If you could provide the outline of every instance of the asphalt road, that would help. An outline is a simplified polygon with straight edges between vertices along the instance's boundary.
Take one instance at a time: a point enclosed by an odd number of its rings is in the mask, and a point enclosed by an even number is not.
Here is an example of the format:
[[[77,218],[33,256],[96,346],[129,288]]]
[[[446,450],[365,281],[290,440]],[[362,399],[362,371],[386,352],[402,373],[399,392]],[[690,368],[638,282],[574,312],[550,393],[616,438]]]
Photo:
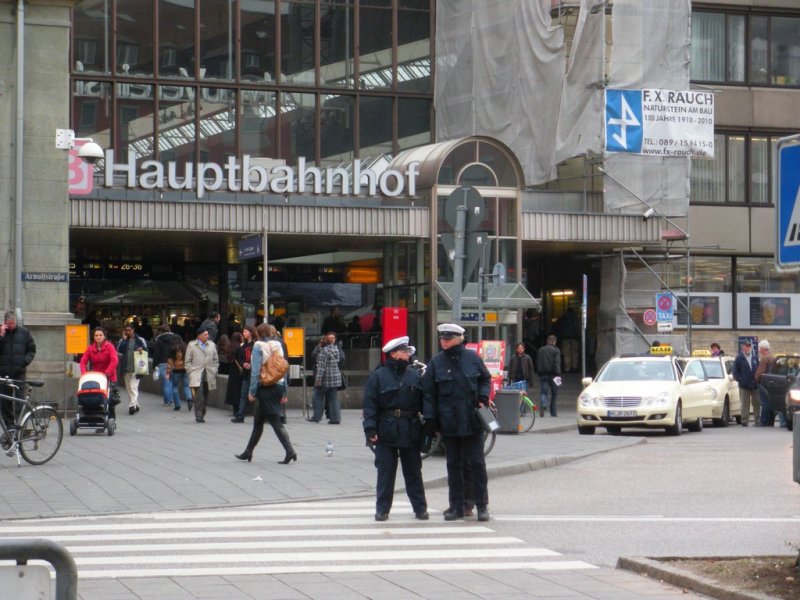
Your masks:
[[[622,434],[644,439],[648,442],[554,468],[490,481],[490,491],[493,526],[498,532],[514,535],[560,552],[567,558],[604,566],[615,566],[618,556],[718,556],[793,553],[787,543],[800,543],[800,485],[792,481],[792,435],[784,429],[761,429],[732,426],[724,429],[708,427],[701,433],[687,433],[677,438],[649,432]],[[431,491],[431,504],[444,507],[447,498],[441,490]],[[569,436],[575,433],[565,432],[553,436]]]

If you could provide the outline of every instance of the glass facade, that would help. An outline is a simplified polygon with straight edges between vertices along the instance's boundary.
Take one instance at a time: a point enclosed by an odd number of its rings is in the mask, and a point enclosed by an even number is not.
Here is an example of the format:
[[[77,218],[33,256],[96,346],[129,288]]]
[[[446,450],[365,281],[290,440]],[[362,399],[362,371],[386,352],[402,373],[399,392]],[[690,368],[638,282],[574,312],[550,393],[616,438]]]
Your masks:
[[[248,155],[286,160],[291,166],[302,155],[309,164],[330,165],[397,151],[432,141],[431,0],[282,0],[253,2],[246,0],[108,0],[100,5],[94,0],[81,0],[73,10],[72,77],[73,81],[72,128],[116,151],[116,159],[179,161],[180,172],[184,161],[223,161],[226,156]]]

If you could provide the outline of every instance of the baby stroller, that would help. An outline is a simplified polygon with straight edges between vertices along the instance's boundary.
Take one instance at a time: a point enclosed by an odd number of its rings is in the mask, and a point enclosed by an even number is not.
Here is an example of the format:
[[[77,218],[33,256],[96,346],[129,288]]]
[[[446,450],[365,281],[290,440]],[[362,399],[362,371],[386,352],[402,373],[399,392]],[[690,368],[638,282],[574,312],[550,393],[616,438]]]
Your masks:
[[[96,433],[107,432],[108,436],[113,436],[116,428],[115,418],[109,416],[109,408],[110,396],[109,383],[105,374],[100,372],[90,371],[83,374],[79,379],[77,395],[77,414],[70,422],[69,430],[71,436],[76,435],[79,428],[94,429]]]

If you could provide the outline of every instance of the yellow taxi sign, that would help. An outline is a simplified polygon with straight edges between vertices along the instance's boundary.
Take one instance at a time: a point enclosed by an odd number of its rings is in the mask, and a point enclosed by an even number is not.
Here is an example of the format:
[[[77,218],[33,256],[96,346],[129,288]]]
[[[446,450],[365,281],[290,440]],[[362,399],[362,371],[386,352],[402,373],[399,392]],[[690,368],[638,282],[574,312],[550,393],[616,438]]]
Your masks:
[[[706,349],[698,349],[700,350],[695,350],[692,352],[692,356],[695,357],[710,357],[712,356],[710,350]]]
[[[650,354],[655,355],[670,355],[674,352],[672,346],[663,344],[658,346],[654,346],[650,348]]]

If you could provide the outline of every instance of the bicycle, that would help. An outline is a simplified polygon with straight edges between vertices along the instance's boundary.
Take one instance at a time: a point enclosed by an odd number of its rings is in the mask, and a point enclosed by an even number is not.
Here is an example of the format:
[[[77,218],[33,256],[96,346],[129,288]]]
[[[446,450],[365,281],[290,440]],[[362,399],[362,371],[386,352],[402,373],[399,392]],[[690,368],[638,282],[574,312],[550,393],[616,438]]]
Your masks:
[[[31,387],[43,387],[44,382],[37,380],[20,381],[7,377],[0,377],[0,383],[17,392],[25,385],[25,397],[21,399],[11,395],[0,393],[0,399],[9,400],[24,406],[14,427],[8,428],[4,419],[0,418],[0,427],[3,431],[0,435],[0,445],[9,457],[16,455],[18,466],[22,466],[20,458],[33,465],[42,465],[52,459],[60,448],[63,437],[63,425],[56,411],[51,406],[37,403],[31,399]]]

